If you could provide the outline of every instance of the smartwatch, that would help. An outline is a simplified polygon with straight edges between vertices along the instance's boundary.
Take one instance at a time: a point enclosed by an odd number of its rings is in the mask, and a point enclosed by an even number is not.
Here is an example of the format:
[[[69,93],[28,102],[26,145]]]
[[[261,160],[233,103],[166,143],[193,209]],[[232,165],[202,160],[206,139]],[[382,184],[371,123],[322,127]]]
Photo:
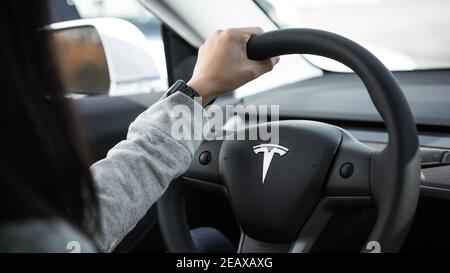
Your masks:
[[[185,81],[181,80],[177,80],[169,89],[167,92],[167,96],[169,96],[175,93],[176,92],[180,92],[184,94],[193,99],[200,96],[195,90],[187,85]],[[216,100],[214,99],[206,105],[205,106],[205,107],[210,105],[211,104]]]

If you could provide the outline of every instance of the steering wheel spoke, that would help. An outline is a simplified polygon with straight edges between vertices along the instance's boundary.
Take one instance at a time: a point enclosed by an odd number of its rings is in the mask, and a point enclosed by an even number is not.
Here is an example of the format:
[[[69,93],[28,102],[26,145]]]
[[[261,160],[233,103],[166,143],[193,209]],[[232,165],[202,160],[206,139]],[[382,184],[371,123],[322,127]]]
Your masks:
[[[209,191],[216,191],[224,186],[223,181],[219,173],[219,163],[220,151],[223,141],[219,140],[213,140],[209,141],[204,141],[194,155],[193,161],[191,163],[187,171],[183,175],[183,179],[190,185],[196,188],[200,188]]]
[[[269,242],[257,240],[252,238],[243,232],[241,232],[241,239],[239,244],[238,253],[309,253],[313,248],[319,239],[333,214],[341,210],[350,208],[351,209],[359,208],[362,210],[372,206],[372,199],[368,196],[355,196],[335,197],[324,197],[319,203],[311,215],[306,223],[299,232],[297,237],[294,241],[288,242]]]
[[[288,252],[291,247],[292,242],[285,243],[271,242],[266,242],[254,239],[249,236],[243,232],[241,232],[241,237],[238,249],[238,253],[284,253]]]
[[[343,135],[341,144],[337,152],[326,183],[324,193],[325,196],[370,196],[370,190],[371,162],[375,150],[359,142],[349,133],[343,130]]]
[[[308,220],[299,233],[298,237],[291,246],[289,252],[292,253],[310,253],[314,245],[319,239],[333,214],[341,210],[350,208],[353,209],[357,208],[364,209],[370,207],[372,204],[372,200],[370,196],[342,196],[338,197],[335,196],[331,197],[324,197],[319,203]]]

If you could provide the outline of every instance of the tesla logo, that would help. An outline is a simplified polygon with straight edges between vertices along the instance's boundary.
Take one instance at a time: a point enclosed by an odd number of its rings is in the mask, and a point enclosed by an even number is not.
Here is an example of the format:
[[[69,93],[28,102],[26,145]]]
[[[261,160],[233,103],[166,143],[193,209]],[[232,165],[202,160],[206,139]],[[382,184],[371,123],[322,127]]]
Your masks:
[[[280,157],[285,155],[289,150],[289,149],[280,145],[272,144],[263,144],[252,147],[255,154],[262,153],[264,154],[263,161],[262,183],[263,185],[264,183],[267,172],[269,168],[274,155],[274,154],[278,154]]]

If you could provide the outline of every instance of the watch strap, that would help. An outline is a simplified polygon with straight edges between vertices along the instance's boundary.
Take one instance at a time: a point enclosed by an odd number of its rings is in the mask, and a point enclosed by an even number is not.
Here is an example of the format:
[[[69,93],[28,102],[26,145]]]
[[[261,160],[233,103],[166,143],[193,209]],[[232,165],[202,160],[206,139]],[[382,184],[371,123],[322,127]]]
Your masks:
[[[167,93],[167,96],[169,96],[175,93],[176,92],[180,92],[184,94],[193,99],[196,97],[200,97],[200,96],[194,89],[187,85],[185,81],[181,80],[177,80],[170,88]],[[208,103],[205,107],[211,105],[213,102],[214,104],[215,99],[212,100],[212,101]]]
[[[177,80],[172,86],[169,90],[167,94],[169,96],[175,93],[176,92],[180,92],[186,95],[191,98],[200,97],[200,96],[194,89],[190,87],[182,80]]]

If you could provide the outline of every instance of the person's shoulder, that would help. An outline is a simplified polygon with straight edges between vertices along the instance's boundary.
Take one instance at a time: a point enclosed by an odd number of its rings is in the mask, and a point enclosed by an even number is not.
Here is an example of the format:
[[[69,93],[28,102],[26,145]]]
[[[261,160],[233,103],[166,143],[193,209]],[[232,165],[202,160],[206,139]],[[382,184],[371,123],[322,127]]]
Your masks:
[[[95,252],[95,248],[89,239],[69,224],[61,220],[29,220],[27,221],[5,223],[0,225],[0,252],[27,253],[86,253]]]

